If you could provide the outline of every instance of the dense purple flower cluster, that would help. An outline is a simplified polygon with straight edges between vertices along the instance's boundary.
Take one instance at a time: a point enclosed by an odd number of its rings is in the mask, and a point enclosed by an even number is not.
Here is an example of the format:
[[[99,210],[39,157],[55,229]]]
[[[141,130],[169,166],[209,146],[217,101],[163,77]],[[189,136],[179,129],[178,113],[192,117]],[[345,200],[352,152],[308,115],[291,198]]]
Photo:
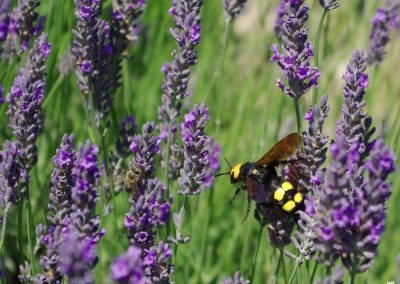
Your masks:
[[[169,262],[172,257],[172,252],[167,243],[160,241],[157,245],[145,250],[143,263],[145,276],[146,276],[150,283],[169,283],[171,277],[173,273],[173,266],[170,265]]]
[[[73,135],[64,135],[60,147],[57,149],[56,154],[53,158],[54,168],[51,175],[50,188],[50,195],[48,207],[48,214],[47,218],[50,224],[47,234],[44,237],[42,242],[46,245],[46,255],[42,256],[40,262],[45,274],[40,276],[47,283],[61,283],[63,275],[60,270],[58,248],[63,239],[64,223],[71,213],[72,198],[71,200],[71,190],[74,183],[74,179],[72,174],[75,161],[74,139]]]
[[[42,31],[45,18],[39,16],[35,10],[40,4],[40,0],[26,0],[18,1],[18,6],[9,14],[10,6],[10,0],[5,0],[0,7],[0,42],[3,41],[3,48],[8,58],[13,54],[23,52],[29,48],[29,43],[31,39]]]
[[[169,132],[170,132],[170,142],[171,148],[163,152],[163,166],[166,167],[166,152],[170,150],[169,169],[169,173],[170,177],[175,178],[178,174],[181,165],[180,161],[182,152],[177,142],[177,125],[176,118],[180,115],[181,105],[181,100],[189,95],[188,87],[190,71],[190,67],[197,63],[197,52],[194,48],[200,43],[200,34],[201,28],[199,15],[203,0],[192,0],[188,1],[182,0],[173,0],[171,9],[168,11],[173,17],[175,25],[170,31],[172,35],[178,44],[178,50],[174,50],[172,54],[174,61],[163,66],[162,70],[165,75],[165,81],[162,87],[163,94],[162,99],[162,103],[158,110],[158,117],[160,121],[160,136],[163,141],[167,141]]]
[[[400,3],[392,3],[388,1],[384,8],[379,8],[376,13],[372,20],[372,27],[370,35],[370,46],[368,52],[368,63],[374,66],[378,66],[382,62],[385,57],[386,53],[385,48],[388,43],[390,39],[390,32],[399,28],[400,22]]]
[[[24,68],[20,70],[19,74],[15,79],[10,92],[7,96],[7,100],[9,104],[7,113],[9,117],[9,123],[13,130],[13,133],[16,138],[17,147],[21,150],[18,158],[21,164],[28,173],[36,163],[37,159],[37,149],[35,143],[43,125],[42,110],[42,104],[44,100],[45,84],[45,64],[50,52],[51,47],[47,41],[47,34],[42,34],[35,42],[32,49],[29,53],[27,62]]]
[[[156,235],[155,229],[159,226],[165,225],[168,221],[169,211],[169,203],[165,200],[166,188],[157,178],[146,179],[146,187],[143,192],[138,192],[133,196],[130,197],[131,207],[129,213],[126,214],[124,224],[129,233],[128,239],[129,238],[131,245],[145,249],[150,248],[154,243]]]
[[[224,0],[223,3],[225,14],[226,20],[229,22],[233,21],[234,19],[238,17],[241,12],[242,12],[244,4],[248,1],[246,0]]]
[[[146,279],[144,276],[143,268],[142,251],[134,246],[130,246],[128,250],[122,255],[114,259],[110,269],[111,271],[111,279],[115,281],[120,284],[147,284]]]
[[[281,67],[286,84],[279,78],[277,84],[285,94],[297,99],[304,95],[313,86],[317,86],[317,81],[320,74],[317,68],[310,67],[310,59],[314,56],[311,43],[307,41],[308,35],[308,29],[304,25],[308,18],[308,14],[309,8],[304,4],[304,0],[290,1],[286,4],[285,9],[286,14],[283,18],[284,20],[282,29],[283,33],[281,37],[283,42],[282,49],[282,53],[279,54],[278,47],[275,43],[272,47],[273,55],[271,59],[272,62],[276,62]]]
[[[208,108],[203,104],[199,105],[195,105],[184,117],[184,121],[181,125],[181,134],[184,147],[184,163],[183,167],[180,171],[180,175],[178,179],[179,188],[178,193],[187,196],[201,193],[204,188],[204,185],[209,177],[207,175],[210,167],[209,152],[207,149],[210,145],[211,141],[209,136],[204,133],[204,130],[207,122],[210,118],[208,114]]]

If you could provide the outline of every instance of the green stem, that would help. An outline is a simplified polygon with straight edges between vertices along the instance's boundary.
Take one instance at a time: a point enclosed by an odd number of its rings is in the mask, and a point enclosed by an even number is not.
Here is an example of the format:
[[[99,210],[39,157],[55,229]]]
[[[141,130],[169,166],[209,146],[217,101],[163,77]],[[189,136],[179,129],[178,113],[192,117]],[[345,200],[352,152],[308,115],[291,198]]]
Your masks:
[[[180,210],[179,209],[180,213],[182,209],[182,216],[180,216],[180,222],[178,226],[177,231],[180,235],[181,234],[183,225],[184,217],[185,213],[185,209],[188,197],[185,194],[182,206]],[[176,262],[178,249],[179,244],[177,241],[175,244],[173,257],[173,261],[172,266],[174,267],[176,266]],[[171,277],[174,277],[174,273],[173,276]]]
[[[286,267],[283,255],[283,250],[281,250],[280,254],[281,252],[282,264],[282,268],[284,276],[284,279],[285,283],[288,283],[286,269]]]
[[[171,141],[172,124],[172,120],[170,119],[168,126],[168,133],[166,149],[165,168],[165,172],[166,186],[167,190],[166,191],[166,197],[168,201],[170,197],[170,188],[169,169],[169,164]],[[170,233],[170,223],[171,225],[170,218],[170,211],[168,214],[167,234],[166,238],[167,237],[168,237]]]
[[[299,135],[300,135],[301,137],[302,133],[301,116],[299,102],[299,98],[294,98],[294,102],[296,114],[297,124],[297,130]]]
[[[315,64],[318,69],[319,63],[319,48],[321,33],[323,25],[323,23],[327,13],[327,11],[325,8],[324,10],[319,23],[316,37],[315,42]],[[314,106],[315,105],[317,101],[318,93],[318,88],[316,87],[314,87],[313,92],[313,98],[312,102]]]
[[[229,29],[230,25],[230,21],[226,21],[224,33],[224,39],[223,43],[222,56],[220,68],[218,85],[217,94],[217,116],[215,122],[216,120],[216,132],[218,135],[220,128],[221,120],[220,116],[221,108],[221,92],[224,75],[225,65],[226,52],[228,39]]]
[[[7,204],[3,214],[3,221],[1,234],[0,245],[0,258],[1,256],[3,247],[5,238],[6,225],[7,221],[8,209],[8,207]]]
[[[22,202],[18,204],[18,240],[18,244],[21,257],[22,256],[24,255],[23,250],[23,238],[22,240],[23,234],[23,202]]]
[[[50,104],[51,100],[50,100],[58,90],[60,86],[64,80],[64,75],[60,75],[57,79],[56,81],[53,85],[51,89],[46,97],[44,102],[43,104],[43,108],[45,108]]]
[[[279,274],[281,263],[283,258],[283,254],[280,254],[280,256],[278,260],[277,266],[275,270],[275,274],[274,274],[277,279]]]
[[[263,230],[263,226],[260,226],[259,232],[258,235],[256,250],[254,255],[253,262],[252,266],[250,279],[250,283],[253,283],[254,273],[255,273],[257,261],[259,249],[260,244]]]
[[[310,284],[311,282],[312,284],[315,277],[318,265],[316,261],[314,264],[314,265],[311,276],[310,280]]]
[[[26,223],[28,239],[28,243],[30,262],[30,271],[33,276],[34,274],[34,269],[33,258],[34,254],[33,250],[32,241],[31,236],[32,238],[31,225],[34,224],[33,217],[31,209],[30,201],[29,184],[27,184],[27,191],[26,210],[26,217],[27,223]]]
[[[297,271],[298,271],[300,264],[301,263],[297,262],[296,265],[295,269],[292,273],[288,282],[287,283],[287,284],[291,284],[294,278],[294,275],[295,277]]]

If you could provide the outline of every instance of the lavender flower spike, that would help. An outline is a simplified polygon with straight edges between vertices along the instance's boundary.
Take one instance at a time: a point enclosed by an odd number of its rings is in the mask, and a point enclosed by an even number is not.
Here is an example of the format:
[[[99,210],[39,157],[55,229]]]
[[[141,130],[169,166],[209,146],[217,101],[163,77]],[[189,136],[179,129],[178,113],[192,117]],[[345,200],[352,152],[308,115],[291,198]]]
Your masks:
[[[290,1],[285,6],[287,15],[284,18],[282,40],[282,53],[278,53],[278,47],[275,43],[272,47],[273,55],[270,61],[276,62],[282,70],[282,73],[286,83],[278,78],[277,86],[286,94],[293,98],[297,99],[304,95],[313,86],[317,87],[317,81],[320,74],[317,68],[310,67],[310,59],[314,56],[311,43],[307,41],[308,35],[308,30],[304,25],[308,18],[308,14],[309,8],[304,4],[304,0]]]
[[[46,255],[40,258],[40,262],[45,274],[40,276],[47,283],[61,283],[63,276],[62,272],[60,271],[59,262],[58,247],[62,241],[63,237],[64,220],[70,216],[72,202],[71,195],[71,190],[74,183],[74,179],[72,175],[73,167],[75,162],[74,137],[72,136],[64,135],[61,144],[52,160],[55,166],[51,174],[50,189],[50,198],[48,208],[49,213],[47,218],[50,224],[47,234],[44,236],[43,241],[46,247]]]
[[[140,249],[134,246],[130,246],[127,251],[127,252],[120,256],[116,258],[113,262],[111,266],[111,279],[115,281],[119,284],[147,284],[145,276],[144,278],[143,265],[143,260],[141,259],[142,253]]]
[[[7,100],[9,103],[9,107],[7,113],[9,117],[9,121],[10,125],[13,129],[13,133],[17,140],[17,146],[21,151],[19,159],[28,173],[36,163],[37,159],[37,149],[35,143],[43,124],[42,111],[42,104],[44,100],[45,86],[45,64],[50,52],[51,47],[47,41],[47,34],[42,34],[35,42],[33,48],[29,53],[27,62],[24,68],[20,70],[19,74],[15,79],[11,91],[7,96]]]
[[[184,146],[184,165],[180,172],[178,180],[179,187],[178,194],[186,195],[186,196],[198,194],[202,192],[204,188],[204,184],[207,180],[207,172],[210,166],[210,161],[208,157],[208,152],[207,147],[209,147],[210,139],[204,132],[204,130],[206,123],[210,118],[208,114],[208,108],[203,104],[197,105],[184,116],[184,123],[181,124],[181,133]]]
[[[100,123],[104,123],[104,118],[108,115],[112,100],[110,93],[110,83],[109,79],[110,57],[111,52],[109,42],[110,40],[109,27],[107,23],[101,20],[101,1],[95,0],[74,0],[76,9],[75,14],[77,18],[77,22],[74,34],[72,49],[73,58],[77,66],[76,74],[78,79],[77,83],[82,93],[85,95],[91,94],[93,98],[93,103],[95,111],[95,119],[96,127],[100,127]]]
[[[238,271],[236,271],[233,279],[231,277],[225,278],[223,283],[226,284],[250,284],[250,281],[241,276],[241,273]]]
[[[169,283],[171,277],[173,273],[173,267],[168,263],[172,257],[172,252],[167,243],[160,241],[158,245],[154,246],[149,249],[145,250],[144,255],[144,272],[146,277],[150,283]]]
[[[388,43],[390,39],[390,31],[395,30],[399,28],[400,16],[399,17],[400,9],[400,3],[391,3],[391,1],[387,1],[385,7],[377,9],[376,15],[372,18],[372,27],[370,35],[370,45],[368,53],[368,63],[373,66],[377,67],[381,63],[385,57],[386,53],[385,48]]]
[[[227,22],[231,22],[232,21],[239,16],[240,13],[242,12],[244,4],[248,1],[246,0],[222,0],[223,2],[226,19]]]

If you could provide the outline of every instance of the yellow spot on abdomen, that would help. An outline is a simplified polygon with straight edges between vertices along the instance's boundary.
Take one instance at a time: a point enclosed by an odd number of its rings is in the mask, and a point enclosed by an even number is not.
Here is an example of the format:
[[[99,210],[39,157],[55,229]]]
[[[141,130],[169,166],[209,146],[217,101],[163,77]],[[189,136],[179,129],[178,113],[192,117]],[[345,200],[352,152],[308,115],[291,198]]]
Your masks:
[[[274,199],[278,201],[280,201],[284,198],[285,192],[282,188],[278,188],[274,193]]]
[[[293,186],[290,182],[286,181],[282,183],[282,187],[284,191],[288,191],[294,188],[293,187]]]
[[[303,201],[303,198],[301,194],[300,193],[296,193],[294,197],[294,201],[297,203],[299,203]]]
[[[282,208],[287,212],[288,212],[292,211],[295,207],[296,205],[294,201],[293,200],[289,200],[291,201],[286,202],[283,206]]]

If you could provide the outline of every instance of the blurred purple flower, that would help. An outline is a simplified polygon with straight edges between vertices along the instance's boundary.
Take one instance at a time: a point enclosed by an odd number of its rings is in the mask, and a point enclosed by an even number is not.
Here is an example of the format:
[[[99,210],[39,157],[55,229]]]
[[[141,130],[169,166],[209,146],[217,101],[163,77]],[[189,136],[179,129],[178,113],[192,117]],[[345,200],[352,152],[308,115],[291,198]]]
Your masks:
[[[4,42],[6,39],[8,34],[9,26],[9,15],[11,0],[5,0],[0,3],[0,42]]]
[[[320,5],[327,11],[337,9],[339,7],[339,3],[338,0],[319,0]]]
[[[274,31],[276,35],[280,38],[282,37],[283,33],[284,18],[286,14],[286,2],[287,4],[288,0],[279,0],[279,2],[277,6],[276,7],[276,15],[274,25]]]
[[[236,271],[233,278],[229,277],[225,278],[223,283],[226,284],[250,284],[250,281],[244,278],[239,271]]]
[[[368,53],[368,63],[373,66],[377,67],[384,59],[386,55],[385,47],[389,43],[390,39],[390,31],[395,30],[399,28],[400,16],[400,3],[392,3],[388,0],[386,4],[383,8],[379,8],[376,13],[372,20],[372,27],[370,35],[370,45]]]
[[[4,88],[0,83],[0,105],[2,105],[5,101],[3,97],[4,89]]]
[[[211,139],[204,132],[205,127],[207,122],[210,118],[208,114],[208,108],[203,104],[197,105],[184,116],[184,121],[181,125],[181,135],[184,146],[184,163],[183,167],[180,171],[180,175],[178,179],[179,188],[178,193],[187,196],[201,193],[208,178],[207,175],[210,168],[210,163],[209,154]]]
[[[141,259],[142,253],[140,249],[134,246],[130,246],[126,252],[122,255],[114,259],[110,269],[111,271],[111,279],[115,281],[120,284],[143,284],[147,283],[145,278],[143,274],[144,274],[143,269],[143,260]]]
[[[278,47],[275,43],[272,47],[273,55],[270,61],[276,62],[282,70],[282,73],[286,83],[279,79],[277,85],[285,94],[297,99],[304,95],[313,86],[317,87],[317,81],[320,74],[317,68],[310,67],[310,59],[314,56],[311,43],[307,41],[308,35],[308,30],[304,25],[308,18],[308,14],[309,8],[304,4],[304,0],[290,1],[286,4],[285,9],[286,14],[283,18],[282,36],[282,53],[279,54]]]
[[[204,188],[210,188],[212,185],[214,181],[214,177],[216,173],[220,170],[219,158],[221,153],[221,148],[220,146],[214,139],[210,138],[210,143],[208,149],[207,148],[208,153],[209,167],[207,173],[205,177],[205,181],[203,185]]]

